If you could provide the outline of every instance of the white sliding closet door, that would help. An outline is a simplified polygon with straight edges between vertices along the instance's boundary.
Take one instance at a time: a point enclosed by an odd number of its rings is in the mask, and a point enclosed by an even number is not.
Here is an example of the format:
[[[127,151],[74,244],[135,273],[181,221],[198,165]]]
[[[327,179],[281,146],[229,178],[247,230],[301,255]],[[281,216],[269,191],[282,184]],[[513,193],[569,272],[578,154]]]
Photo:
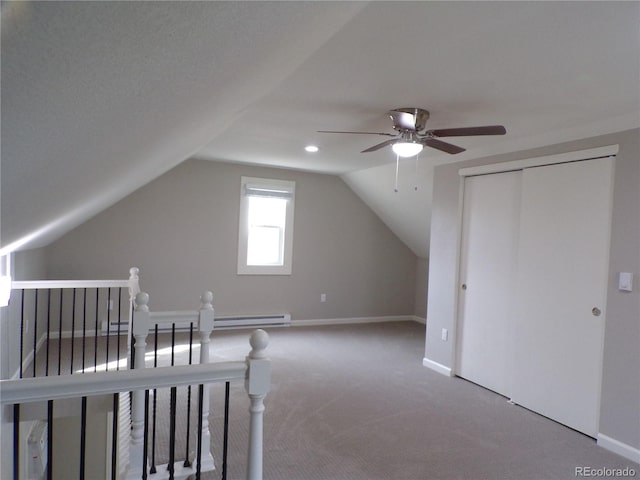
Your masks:
[[[515,321],[513,398],[515,402],[591,436],[597,436],[598,428],[608,263],[612,193],[613,159],[607,158],[533,168],[523,170],[520,234],[514,317]]]
[[[513,323],[509,315],[517,252],[517,238],[519,222],[521,172],[508,172],[465,178],[460,273],[460,289],[458,309],[457,360],[456,374],[506,396],[511,396],[511,343]]]

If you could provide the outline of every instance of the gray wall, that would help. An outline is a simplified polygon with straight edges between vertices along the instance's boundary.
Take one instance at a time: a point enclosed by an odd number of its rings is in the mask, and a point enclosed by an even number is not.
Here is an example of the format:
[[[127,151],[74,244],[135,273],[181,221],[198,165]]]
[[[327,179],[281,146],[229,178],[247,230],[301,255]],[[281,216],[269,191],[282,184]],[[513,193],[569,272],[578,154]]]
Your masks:
[[[415,298],[415,315],[423,319],[426,319],[427,311],[428,277],[429,269],[429,260],[425,258],[417,257],[416,264],[416,275]]]
[[[293,171],[196,160],[188,160],[69,233],[46,248],[49,278],[125,278],[131,265],[141,268],[141,287],[150,294],[152,309],[197,309],[200,292],[208,288],[214,292],[214,305],[218,314],[289,312],[293,319],[313,319],[414,314],[416,269],[416,257],[338,177]],[[292,276],[240,276],[236,274],[240,180],[241,175],[296,181],[293,259]],[[327,295],[326,303],[320,303],[321,292]]]
[[[616,161],[610,261],[610,278],[607,302],[600,432],[635,448],[640,447],[640,162],[639,129],[525,151],[435,167],[431,236],[427,331],[425,357],[448,367],[453,367],[454,339],[444,342],[439,338],[442,327],[454,331],[456,320],[456,282],[459,227],[459,168],[529,158],[615,144],[621,146]],[[636,282],[632,294],[617,291],[616,276],[619,271],[634,272]]]

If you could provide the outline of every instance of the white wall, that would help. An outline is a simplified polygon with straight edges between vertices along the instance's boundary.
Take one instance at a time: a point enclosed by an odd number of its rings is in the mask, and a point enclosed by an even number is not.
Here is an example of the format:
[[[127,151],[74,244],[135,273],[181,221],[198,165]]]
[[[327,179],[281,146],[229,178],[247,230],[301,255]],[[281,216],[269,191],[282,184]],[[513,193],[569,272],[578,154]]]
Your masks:
[[[9,378],[19,369],[20,355],[19,343],[20,329],[20,319],[16,312],[19,310],[15,308],[16,299],[11,299],[9,307],[0,307],[0,378],[5,379]],[[45,271],[45,263],[44,252],[40,249],[21,252],[15,252],[13,262],[13,274],[15,280],[27,280],[43,278]],[[12,435],[13,423],[6,423],[11,417],[10,413],[11,407],[0,408],[0,478],[11,478],[12,472],[12,459],[13,449]]]
[[[609,281],[605,335],[603,381],[601,404],[600,432],[636,449],[640,449],[640,289],[636,284],[634,293],[626,293],[617,291],[616,275],[620,271],[633,271],[640,284],[640,159],[639,130],[632,130],[623,132],[509,154],[483,158],[456,164],[442,165],[435,168],[431,231],[427,334],[425,357],[447,367],[453,367],[455,339],[450,336],[446,343],[440,339],[441,328],[446,328],[453,332],[456,324],[456,281],[459,226],[459,168],[522,159],[616,144],[620,145],[616,162]]]
[[[293,319],[316,319],[414,314],[416,273],[416,257],[348,187],[340,178],[334,176],[190,159],[46,247],[49,278],[122,278],[131,266],[141,267],[141,288],[150,293],[152,309],[196,309],[200,292],[208,288],[214,292],[214,304],[218,314],[290,312]],[[296,189],[293,256],[293,274],[289,276],[262,276],[240,275],[236,274],[240,179],[241,175],[296,180]],[[320,303],[320,293],[328,295],[326,303]]]

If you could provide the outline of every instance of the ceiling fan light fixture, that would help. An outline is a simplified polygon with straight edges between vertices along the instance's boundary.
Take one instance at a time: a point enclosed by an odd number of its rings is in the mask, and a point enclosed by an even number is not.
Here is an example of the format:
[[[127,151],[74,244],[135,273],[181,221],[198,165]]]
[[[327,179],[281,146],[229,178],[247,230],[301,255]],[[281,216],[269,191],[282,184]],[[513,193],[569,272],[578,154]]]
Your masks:
[[[419,143],[413,142],[397,142],[392,145],[392,149],[398,156],[403,157],[411,157],[416,155],[422,151],[423,145]]]

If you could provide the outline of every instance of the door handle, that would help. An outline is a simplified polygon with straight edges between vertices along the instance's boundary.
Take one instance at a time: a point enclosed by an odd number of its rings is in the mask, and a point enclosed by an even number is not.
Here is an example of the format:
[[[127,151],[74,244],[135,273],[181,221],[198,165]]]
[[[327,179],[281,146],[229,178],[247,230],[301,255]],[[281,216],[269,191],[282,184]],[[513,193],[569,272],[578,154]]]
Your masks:
[[[600,316],[602,312],[601,311],[598,307],[594,307],[592,310],[592,315],[598,317],[596,316]]]

